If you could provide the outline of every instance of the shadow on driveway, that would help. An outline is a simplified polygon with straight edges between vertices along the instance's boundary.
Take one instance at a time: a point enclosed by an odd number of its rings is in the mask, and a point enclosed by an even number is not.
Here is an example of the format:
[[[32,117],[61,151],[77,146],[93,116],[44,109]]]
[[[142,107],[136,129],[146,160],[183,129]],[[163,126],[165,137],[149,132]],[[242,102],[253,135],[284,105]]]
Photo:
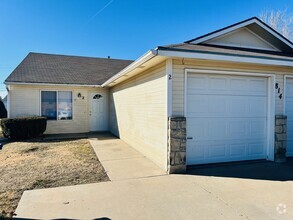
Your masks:
[[[278,163],[267,161],[256,161],[232,163],[219,164],[207,165],[203,165],[189,166],[187,169],[187,175],[211,176],[220,177],[242,178],[249,179],[265,180],[278,181],[293,181],[293,158],[287,158],[287,162],[283,163]]]

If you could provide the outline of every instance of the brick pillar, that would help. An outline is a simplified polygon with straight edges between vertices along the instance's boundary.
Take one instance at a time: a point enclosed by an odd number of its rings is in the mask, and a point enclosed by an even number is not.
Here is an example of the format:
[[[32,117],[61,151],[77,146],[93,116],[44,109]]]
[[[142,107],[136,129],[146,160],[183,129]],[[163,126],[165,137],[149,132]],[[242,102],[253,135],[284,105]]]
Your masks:
[[[184,117],[169,117],[168,122],[168,172],[169,174],[176,173],[185,173],[186,171],[186,118]]]
[[[286,155],[287,137],[287,116],[283,115],[276,115],[275,118],[275,141],[274,148],[275,162],[285,162],[286,160]]]

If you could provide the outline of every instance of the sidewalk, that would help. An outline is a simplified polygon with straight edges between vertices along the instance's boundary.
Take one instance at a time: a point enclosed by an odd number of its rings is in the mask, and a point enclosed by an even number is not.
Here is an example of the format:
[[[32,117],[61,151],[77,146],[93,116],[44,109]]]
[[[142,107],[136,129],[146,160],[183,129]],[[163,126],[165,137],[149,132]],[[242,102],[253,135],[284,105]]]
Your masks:
[[[121,140],[115,137],[110,134],[101,134],[94,138],[90,138],[90,142],[94,150],[107,173],[111,181],[131,179],[138,178],[142,178],[155,176],[166,175],[166,172],[140,153],[131,147]]]

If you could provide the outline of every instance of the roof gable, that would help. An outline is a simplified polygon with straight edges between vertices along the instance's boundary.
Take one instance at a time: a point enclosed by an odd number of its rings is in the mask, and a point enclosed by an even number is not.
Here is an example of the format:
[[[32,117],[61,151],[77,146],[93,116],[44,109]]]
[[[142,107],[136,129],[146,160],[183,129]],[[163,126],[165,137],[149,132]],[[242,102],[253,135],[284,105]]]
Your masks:
[[[201,44],[226,46],[265,50],[278,51],[289,53],[293,53],[293,43],[280,34],[263,22],[257,18],[254,17],[235,24],[213,32],[191,40],[184,42],[191,44]]]
[[[268,42],[250,30],[248,28],[244,27],[223,35],[221,35],[205,42],[203,43],[209,45],[228,46],[246,48],[256,49],[265,50],[280,51],[280,49],[279,49]]]

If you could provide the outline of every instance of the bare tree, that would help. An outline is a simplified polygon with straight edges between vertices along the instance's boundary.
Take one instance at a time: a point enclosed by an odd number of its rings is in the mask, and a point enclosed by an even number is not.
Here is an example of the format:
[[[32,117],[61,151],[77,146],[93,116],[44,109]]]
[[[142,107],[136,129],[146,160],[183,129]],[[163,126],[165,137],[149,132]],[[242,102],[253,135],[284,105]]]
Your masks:
[[[284,10],[267,10],[263,11],[260,15],[260,19],[264,22],[271,26],[272,28],[276,30],[288,39],[293,40],[293,15],[290,15],[288,14],[286,9]]]

